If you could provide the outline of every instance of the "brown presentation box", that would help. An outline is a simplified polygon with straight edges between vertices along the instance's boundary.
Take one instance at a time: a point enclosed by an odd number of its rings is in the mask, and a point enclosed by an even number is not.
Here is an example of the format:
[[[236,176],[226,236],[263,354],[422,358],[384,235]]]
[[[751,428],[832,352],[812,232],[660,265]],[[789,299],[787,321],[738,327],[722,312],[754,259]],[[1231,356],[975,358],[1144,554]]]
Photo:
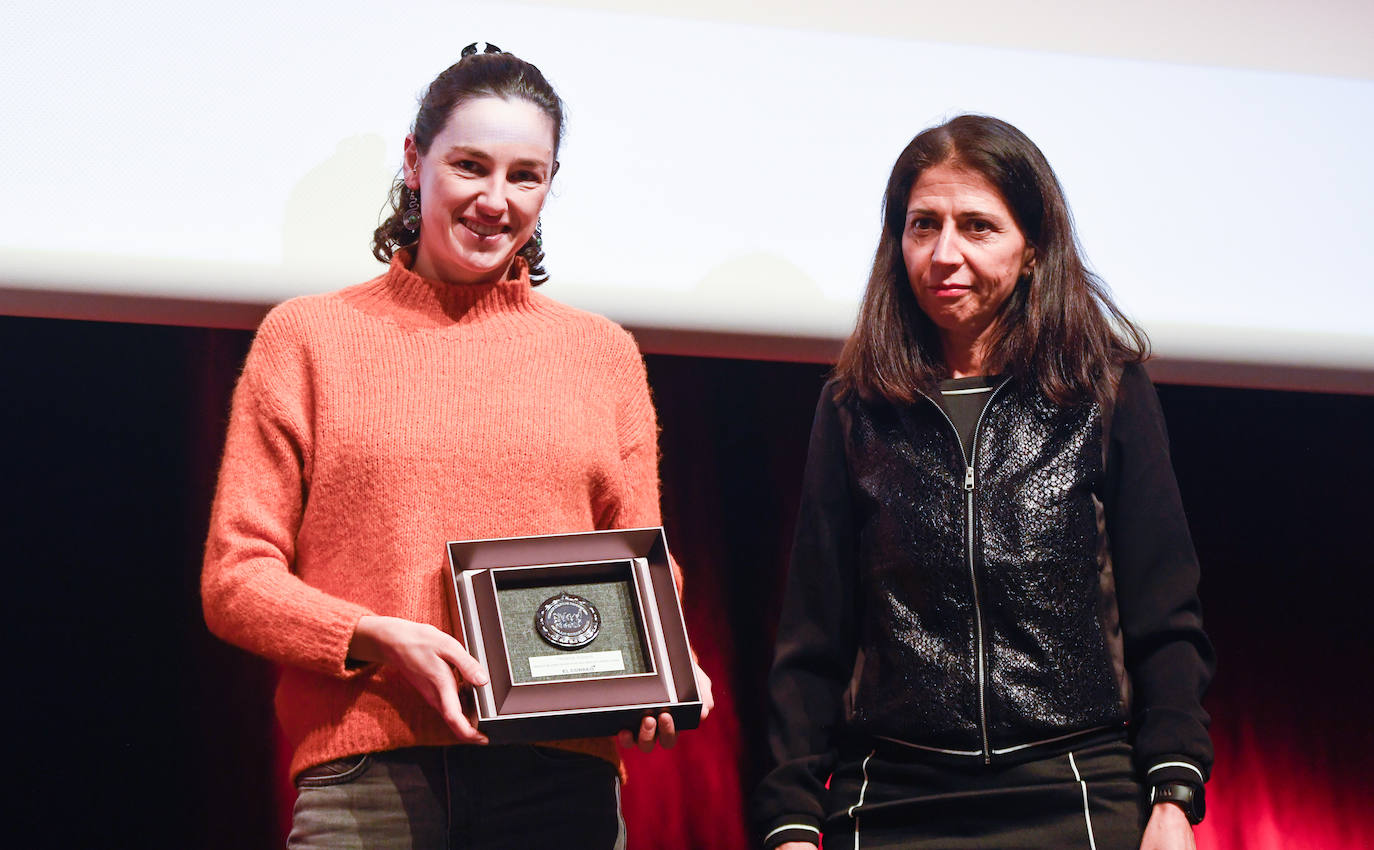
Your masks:
[[[612,735],[622,729],[636,729],[643,715],[670,712],[678,731],[698,726],[702,707],[693,670],[691,653],[662,527],[543,536],[450,542],[450,612],[460,639],[490,674],[489,684],[473,688],[480,728],[496,744]],[[583,647],[561,647],[540,636],[536,623],[541,609],[565,592],[589,602],[600,624],[596,637]]]

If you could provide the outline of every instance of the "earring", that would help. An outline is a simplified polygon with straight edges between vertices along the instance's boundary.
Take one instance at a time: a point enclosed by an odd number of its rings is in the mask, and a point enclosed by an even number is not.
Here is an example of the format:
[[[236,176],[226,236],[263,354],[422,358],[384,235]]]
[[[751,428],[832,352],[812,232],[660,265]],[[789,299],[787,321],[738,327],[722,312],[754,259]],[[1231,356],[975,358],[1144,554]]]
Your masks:
[[[419,204],[419,194],[418,190],[410,191],[410,198],[407,208],[402,217],[402,224],[407,230],[414,231],[419,229],[421,222],[421,214]]]

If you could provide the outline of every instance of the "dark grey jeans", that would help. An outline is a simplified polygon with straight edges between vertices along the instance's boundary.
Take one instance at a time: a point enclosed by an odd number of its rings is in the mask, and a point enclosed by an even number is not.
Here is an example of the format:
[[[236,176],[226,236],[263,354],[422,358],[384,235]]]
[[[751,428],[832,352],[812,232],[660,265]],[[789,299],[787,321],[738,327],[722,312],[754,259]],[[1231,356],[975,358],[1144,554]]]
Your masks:
[[[297,777],[298,794],[288,846],[292,850],[489,850],[551,846],[603,850],[623,850],[626,834],[620,811],[618,774],[610,763],[593,756],[536,746],[483,746],[422,747],[356,756],[309,768]]]

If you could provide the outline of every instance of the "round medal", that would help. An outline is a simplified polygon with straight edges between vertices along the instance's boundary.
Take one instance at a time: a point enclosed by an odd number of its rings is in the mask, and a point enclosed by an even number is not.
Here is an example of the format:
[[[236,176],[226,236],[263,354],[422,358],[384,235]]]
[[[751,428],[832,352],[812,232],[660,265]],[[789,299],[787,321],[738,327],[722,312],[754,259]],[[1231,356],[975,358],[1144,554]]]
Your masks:
[[[591,643],[599,632],[601,621],[599,611],[589,600],[565,591],[544,600],[535,613],[534,624],[539,635],[552,646],[562,649],[578,649]]]

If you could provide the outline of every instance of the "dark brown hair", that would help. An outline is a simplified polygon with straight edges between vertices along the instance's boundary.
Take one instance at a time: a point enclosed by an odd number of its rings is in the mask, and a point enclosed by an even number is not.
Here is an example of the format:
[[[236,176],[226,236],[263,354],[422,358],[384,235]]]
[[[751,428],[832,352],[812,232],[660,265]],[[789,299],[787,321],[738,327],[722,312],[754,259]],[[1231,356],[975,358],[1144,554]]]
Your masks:
[[[1005,373],[1059,405],[1074,404],[1112,392],[1114,365],[1144,360],[1150,350],[1146,334],[1117,308],[1101,280],[1086,267],[1060,183],[1040,149],[1015,126],[989,116],[963,115],[917,134],[898,157],[887,184],[883,207],[884,224],[855,329],[846,342],[834,371],[840,395],[910,404],[919,392],[933,393],[938,381],[950,376],[936,326],[919,307],[909,282],[901,247],[910,191],[926,168],[948,163],[973,171],[997,188],[1034,252],[1034,265],[1017,283],[995,319],[985,361],[990,370]]]
[[[421,102],[411,131],[416,148],[422,156],[427,153],[434,139],[442,130],[455,108],[470,100],[485,97],[527,100],[548,115],[554,125],[554,158],[556,162],[564,127],[564,111],[562,101],[537,67],[513,55],[488,46],[489,52],[468,54],[441,73],[430,85]],[[403,216],[415,192],[405,185],[403,177],[397,176],[388,197],[386,218],[373,234],[372,251],[377,260],[387,263],[398,249],[415,247],[421,232],[405,228]],[[535,233],[517,253],[528,262],[531,283],[536,285],[548,279],[542,264],[544,257],[540,232],[537,227]]]

